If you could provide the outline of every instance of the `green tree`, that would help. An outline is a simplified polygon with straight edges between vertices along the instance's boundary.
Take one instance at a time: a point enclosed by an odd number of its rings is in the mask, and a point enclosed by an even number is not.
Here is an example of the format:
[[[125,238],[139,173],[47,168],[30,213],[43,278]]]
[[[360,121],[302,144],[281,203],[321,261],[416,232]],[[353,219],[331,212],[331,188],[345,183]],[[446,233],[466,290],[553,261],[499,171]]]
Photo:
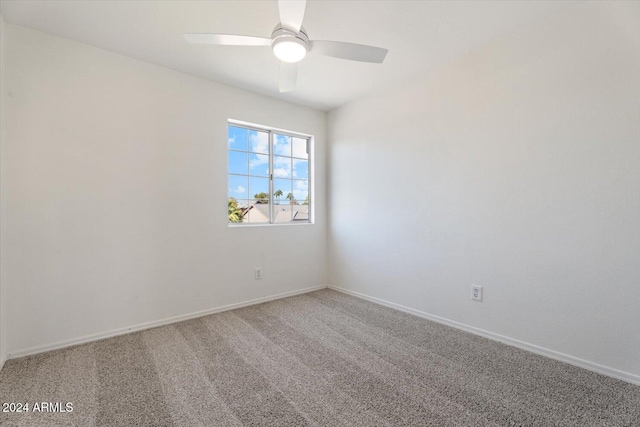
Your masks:
[[[282,190],[279,189],[274,192],[274,196],[275,196],[278,202],[277,202],[279,205],[280,198],[283,194]]]
[[[235,198],[228,198],[228,222],[233,223],[238,223],[242,222],[243,214],[243,209],[239,208],[237,202]]]
[[[296,204],[295,199],[292,193],[288,193],[286,197],[289,201],[291,205]]]
[[[254,198],[258,200],[257,201],[256,203],[263,204],[265,204],[269,202],[269,196],[267,193],[263,192],[260,193],[256,194],[255,193]]]
[[[309,195],[307,195],[303,203],[303,205],[309,205]]]

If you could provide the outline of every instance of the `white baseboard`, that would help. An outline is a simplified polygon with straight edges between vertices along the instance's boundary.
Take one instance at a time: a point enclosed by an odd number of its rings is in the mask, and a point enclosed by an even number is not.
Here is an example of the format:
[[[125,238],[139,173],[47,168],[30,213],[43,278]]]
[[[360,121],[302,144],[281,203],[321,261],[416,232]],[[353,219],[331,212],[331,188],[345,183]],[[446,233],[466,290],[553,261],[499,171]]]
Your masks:
[[[497,341],[509,345],[576,366],[601,374],[628,382],[636,385],[640,385],[640,376],[601,365],[572,356],[542,347],[505,336],[491,332],[465,324],[434,315],[371,296],[336,286],[328,285],[327,288],[337,291],[411,314],[423,318]]]
[[[112,330],[54,343],[13,352],[7,355],[2,362],[4,365],[4,360],[13,359],[77,345],[82,344],[148,329],[222,312],[275,300],[325,289],[327,285],[318,286],[301,289],[259,298],[187,314],[144,323],[124,328]]]

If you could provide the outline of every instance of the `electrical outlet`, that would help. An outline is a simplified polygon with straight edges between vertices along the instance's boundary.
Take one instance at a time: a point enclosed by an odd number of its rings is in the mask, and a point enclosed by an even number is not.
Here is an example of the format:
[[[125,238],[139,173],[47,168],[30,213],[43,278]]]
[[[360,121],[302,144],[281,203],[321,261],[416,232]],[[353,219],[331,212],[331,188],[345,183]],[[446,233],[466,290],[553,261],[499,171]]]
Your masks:
[[[480,286],[478,286],[472,285],[472,294],[471,299],[477,301],[482,301],[483,288]]]
[[[255,280],[259,280],[262,279],[262,268],[260,267],[255,269]]]

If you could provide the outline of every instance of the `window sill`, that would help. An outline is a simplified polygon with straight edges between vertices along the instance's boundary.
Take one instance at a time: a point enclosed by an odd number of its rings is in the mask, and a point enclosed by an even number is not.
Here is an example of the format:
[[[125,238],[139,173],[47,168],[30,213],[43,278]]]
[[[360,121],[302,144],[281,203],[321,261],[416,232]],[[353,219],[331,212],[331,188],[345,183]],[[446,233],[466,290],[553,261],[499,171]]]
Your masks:
[[[314,225],[314,222],[301,222],[297,223],[260,223],[248,224],[250,223],[240,224],[228,223],[228,228],[242,228],[265,227],[272,227],[293,226],[293,227]]]

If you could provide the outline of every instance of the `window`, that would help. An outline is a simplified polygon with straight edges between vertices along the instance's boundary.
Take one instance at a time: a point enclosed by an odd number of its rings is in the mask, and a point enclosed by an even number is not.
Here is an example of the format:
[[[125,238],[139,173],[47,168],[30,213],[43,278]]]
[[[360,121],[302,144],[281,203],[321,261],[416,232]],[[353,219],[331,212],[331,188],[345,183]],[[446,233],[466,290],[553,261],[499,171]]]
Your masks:
[[[235,225],[256,224],[278,224],[309,223],[311,216],[310,181],[310,155],[311,136],[304,135],[256,126],[242,124],[230,121],[228,125],[228,222]]]

